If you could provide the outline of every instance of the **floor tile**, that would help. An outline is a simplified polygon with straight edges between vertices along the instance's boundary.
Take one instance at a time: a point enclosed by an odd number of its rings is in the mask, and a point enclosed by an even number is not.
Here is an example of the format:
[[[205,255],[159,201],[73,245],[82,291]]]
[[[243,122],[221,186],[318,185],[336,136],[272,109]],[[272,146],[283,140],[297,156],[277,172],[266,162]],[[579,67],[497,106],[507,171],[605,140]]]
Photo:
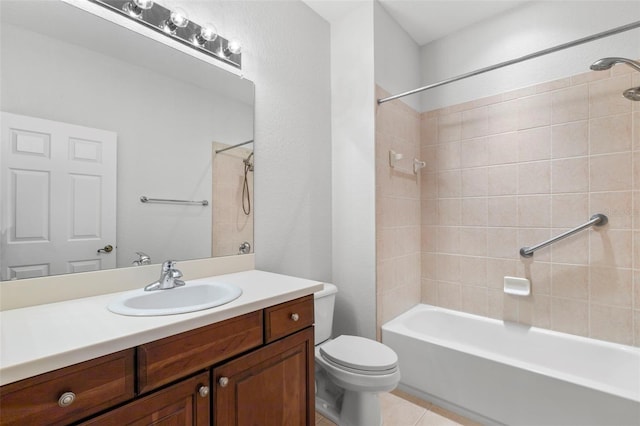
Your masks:
[[[388,426],[412,426],[416,424],[425,413],[426,409],[423,408],[397,396],[390,393],[383,393],[379,395],[383,420],[383,425]]]
[[[383,426],[479,426],[479,424],[470,420],[406,393],[399,391],[394,391],[391,393],[383,393],[379,395],[383,420]],[[316,426],[336,426],[336,425],[316,412]]]
[[[459,423],[442,416],[431,411],[427,411],[422,417],[414,426],[458,426]]]

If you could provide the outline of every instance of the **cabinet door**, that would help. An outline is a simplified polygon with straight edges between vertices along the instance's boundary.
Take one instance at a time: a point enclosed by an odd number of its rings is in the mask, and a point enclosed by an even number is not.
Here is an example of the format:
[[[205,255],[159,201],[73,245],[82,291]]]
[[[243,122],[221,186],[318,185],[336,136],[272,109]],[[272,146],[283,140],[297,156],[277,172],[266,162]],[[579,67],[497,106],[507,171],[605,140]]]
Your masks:
[[[169,426],[204,426],[210,424],[210,412],[209,373],[206,372],[180,382],[157,392],[153,393],[84,423],[81,425],[122,426]]]
[[[214,412],[215,426],[247,426],[251,425],[270,426],[311,426],[315,423],[314,384],[314,339],[313,326],[218,367],[213,370],[214,386]]]

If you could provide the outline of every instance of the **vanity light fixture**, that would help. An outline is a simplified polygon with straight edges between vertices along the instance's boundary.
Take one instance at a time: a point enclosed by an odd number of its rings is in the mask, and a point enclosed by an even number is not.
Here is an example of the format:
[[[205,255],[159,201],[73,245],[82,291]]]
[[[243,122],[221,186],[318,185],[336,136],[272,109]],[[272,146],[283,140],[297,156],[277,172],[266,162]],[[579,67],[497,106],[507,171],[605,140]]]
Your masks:
[[[185,11],[179,8],[169,9],[151,0],[87,0],[132,19],[179,42],[241,70],[241,44],[236,40],[228,40],[218,34],[215,26],[210,23],[200,25],[190,20]]]

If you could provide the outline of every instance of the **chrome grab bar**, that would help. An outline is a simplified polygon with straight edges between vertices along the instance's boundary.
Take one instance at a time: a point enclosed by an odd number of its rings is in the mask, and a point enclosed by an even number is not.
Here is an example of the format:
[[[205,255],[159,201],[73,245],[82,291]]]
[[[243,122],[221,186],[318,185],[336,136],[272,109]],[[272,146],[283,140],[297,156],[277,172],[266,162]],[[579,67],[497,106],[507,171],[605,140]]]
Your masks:
[[[187,205],[195,204],[204,206],[208,206],[209,202],[207,200],[197,201],[182,200],[164,199],[149,198],[145,196],[141,196],[139,200],[143,203],[161,203],[184,204],[189,204]]]
[[[603,226],[608,223],[608,219],[606,215],[598,213],[593,215],[588,222],[539,244],[531,247],[522,247],[520,250],[520,256],[529,258],[533,256],[534,252],[551,244],[566,238],[576,233],[593,226]]]

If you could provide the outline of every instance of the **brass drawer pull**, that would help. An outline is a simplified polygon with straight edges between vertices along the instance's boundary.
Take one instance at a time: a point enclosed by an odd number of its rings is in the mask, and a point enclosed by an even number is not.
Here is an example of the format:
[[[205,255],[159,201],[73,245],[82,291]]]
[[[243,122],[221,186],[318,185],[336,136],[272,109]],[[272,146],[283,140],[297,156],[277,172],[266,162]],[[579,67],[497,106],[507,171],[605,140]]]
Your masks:
[[[299,314],[297,313],[292,313],[290,317],[294,322],[297,322],[300,318]]]
[[[75,401],[76,397],[75,393],[71,392],[64,392],[60,397],[58,401],[58,405],[61,407],[66,407],[70,405]]]

